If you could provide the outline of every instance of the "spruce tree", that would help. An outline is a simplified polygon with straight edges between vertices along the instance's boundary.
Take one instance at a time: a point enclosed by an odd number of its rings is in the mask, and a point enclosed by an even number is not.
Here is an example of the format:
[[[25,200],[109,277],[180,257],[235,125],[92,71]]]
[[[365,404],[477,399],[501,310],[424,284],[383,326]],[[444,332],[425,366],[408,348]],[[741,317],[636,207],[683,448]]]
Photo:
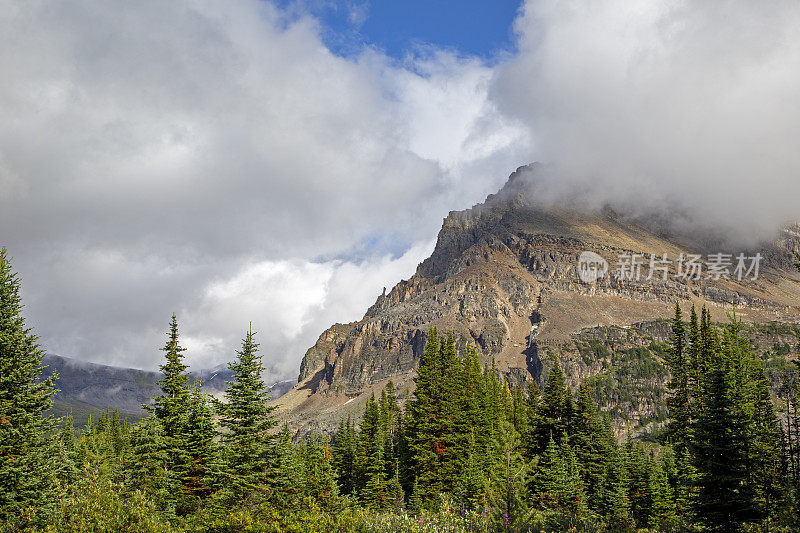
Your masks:
[[[670,395],[667,400],[669,411],[670,420],[668,428],[668,432],[676,452],[680,453],[687,448],[691,439],[691,423],[689,373],[685,336],[685,330],[680,306],[676,302],[675,315],[672,324],[672,343],[668,362],[671,374],[671,378],[667,385]]]
[[[723,531],[735,530],[754,518],[753,485],[748,483],[746,425],[740,392],[735,385],[736,378],[733,352],[728,338],[728,349],[723,350],[719,343],[717,334],[712,325],[708,311],[704,308],[701,317],[700,329],[705,377],[703,391],[703,404],[701,414],[695,426],[693,444],[695,460],[699,477],[699,490],[695,497],[695,509],[698,519],[711,529]]]
[[[667,477],[667,473],[659,462],[657,461],[651,474],[649,490],[652,498],[652,502],[648,519],[648,526],[653,529],[659,531],[670,531],[677,530],[679,522],[675,503],[672,488]]]
[[[495,522],[506,529],[515,530],[524,530],[528,517],[527,493],[528,465],[521,453],[522,445],[519,435],[510,422],[503,420],[500,424],[494,445],[493,456],[494,461],[489,473],[487,497]]]
[[[155,503],[159,509],[169,514],[174,513],[175,497],[178,487],[173,478],[169,474],[169,459],[164,442],[163,430],[157,417],[152,415],[145,418],[135,426],[131,437],[133,460],[127,473],[127,483],[131,488],[141,490]],[[84,432],[84,441],[87,433]]]
[[[441,407],[442,413],[438,430],[440,437],[440,450],[438,454],[441,472],[442,489],[447,492],[452,492],[455,482],[458,478],[468,436],[468,430],[463,405],[464,398],[462,364],[456,352],[454,336],[449,333],[441,355],[441,374],[440,385]]]
[[[444,453],[441,432],[443,415],[441,397],[441,375],[440,346],[438,332],[434,326],[429,332],[418,370],[414,395],[410,403],[409,432],[409,443],[415,487],[414,494],[425,504],[433,504],[432,496],[437,496],[443,488],[442,472],[440,456]]]
[[[537,466],[531,485],[534,499],[540,508],[553,513],[555,519],[559,521],[556,526],[565,529],[571,529],[581,520],[587,516],[587,508],[584,485],[580,473],[578,463],[572,450],[568,443],[564,442],[558,445],[554,439],[550,439]]]
[[[454,494],[463,508],[469,510],[473,510],[485,505],[486,501],[486,485],[487,481],[480,453],[473,433],[471,433],[468,443],[466,456],[464,460],[460,475],[456,485]]]
[[[381,429],[380,418],[380,410],[373,392],[367,402],[362,417],[358,434],[355,464],[355,489],[363,501],[371,501],[382,500],[382,498],[367,492],[367,486],[370,482],[370,492],[383,491],[384,472],[383,451],[384,440]]]
[[[188,379],[187,366],[183,362],[185,348],[180,346],[177,320],[174,312],[171,317],[165,345],[161,350],[165,352],[165,363],[159,366],[163,377],[157,382],[161,390],[161,395],[154,398],[154,407],[144,406],[151,410],[159,421],[162,433],[162,442],[167,459],[167,466],[171,477],[177,482],[185,476],[190,466],[190,460],[186,452],[187,447],[186,436],[186,419],[189,408],[189,399],[190,393],[187,383]]]
[[[542,453],[552,438],[558,443],[564,440],[567,436],[572,415],[573,405],[570,392],[566,387],[564,375],[559,365],[555,362],[549,373],[539,405],[539,411],[536,422],[536,427],[531,428],[532,439],[531,443],[534,448],[534,454]]]
[[[67,485],[77,480],[79,473],[77,461],[78,457],[76,446],[73,423],[72,411],[70,410],[62,420],[62,428],[58,444],[59,452],[58,467],[58,476],[63,483]]]
[[[606,435],[602,422],[592,399],[591,390],[588,382],[583,382],[579,389],[574,416],[573,432],[569,439],[577,459],[580,464],[589,507],[594,510],[600,510],[601,504],[601,489],[604,483],[605,474],[609,467],[609,463],[615,443],[612,436]]]
[[[650,457],[642,444],[628,441],[625,446],[625,453],[627,461],[628,493],[631,515],[638,528],[647,528],[652,508],[652,488],[651,477],[654,466],[652,457]]]
[[[200,499],[208,497],[214,490],[215,478],[218,474],[219,464],[217,444],[215,440],[216,432],[211,403],[207,394],[203,392],[199,381],[196,382],[189,399],[189,409],[185,427],[186,437],[186,453],[188,460],[188,466],[182,478],[185,493],[191,498]]]
[[[349,415],[346,420],[342,419],[333,441],[333,449],[332,456],[333,466],[336,472],[336,479],[342,495],[352,495],[355,484],[356,437],[351,417]]]
[[[275,479],[273,485],[273,494],[271,501],[278,508],[289,509],[294,507],[303,498],[306,488],[306,470],[302,455],[293,440],[288,424],[284,423],[276,439],[276,452],[277,462]]]
[[[58,499],[55,481],[58,452],[57,443],[52,435],[56,428],[54,419],[46,414],[52,405],[56,374],[40,381],[43,350],[39,345],[37,336],[23,322],[19,279],[12,269],[11,260],[4,246],[0,251],[0,521],[7,520],[20,526],[27,523],[41,524],[54,509]]]
[[[330,448],[330,443],[328,437],[315,434],[309,437],[302,446],[305,471],[304,476],[305,494],[314,500],[322,508],[328,510],[335,508],[338,502],[339,494],[338,487],[336,483]]]
[[[274,443],[275,436],[269,431],[277,425],[273,413],[276,407],[269,405],[269,392],[262,378],[263,366],[251,328],[246,334],[236,361],[229,364],[233,376],[225,393],[226,402],[219,405],[221,417],[219,423],[226,431],[220,436],[226,448],[226,466],[223,476],[224,482],[221,496],[228,501],[235,501],[249,496],[267,498],[274,492],[275,476],[278,462]]]

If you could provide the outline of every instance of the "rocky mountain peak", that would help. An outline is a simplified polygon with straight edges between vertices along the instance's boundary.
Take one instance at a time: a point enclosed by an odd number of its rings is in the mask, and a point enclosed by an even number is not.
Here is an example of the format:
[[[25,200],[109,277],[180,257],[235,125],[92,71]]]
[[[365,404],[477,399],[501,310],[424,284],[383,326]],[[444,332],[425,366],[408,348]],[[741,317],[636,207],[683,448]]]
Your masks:
[[[364,393],[393,380],[402,397],[413,389],[413,376],[430,327],[454,333],[460,349],[474,349],[486,362],[493,360],[512,385],[542,380],[549,366],[557,359],[573,384],[599,370],[597,364],[561,349],[594,328],[624,327],[670,317],[676,302],[709,306],[720,320],[735,307],[740,318],[753,321],[800,321],[800,278],[792,266],[800,257],[800,238],[796,228],[785,232],[777,242],[763,246],[764,267],[758,280],[657,278],[626,279],[608,274],[590,283],[579,280],[577,262],[584,250],[598,254],[612,269],[620,257],[636,255],[642,258],[699,254],[703,252],[641,222],[626,219],[608,208],[594,212],[540,205],[530,192],[541,165],[533,164],[515,170],[501,190],[470,209],[450,212],[443,222],[433,254],[420,264],[415,275],[381,294],[359,322],[331,326],[305,354],[296,388],[281,398],[283,416],[298,423],[335,424],[344,409],[360,410]]]

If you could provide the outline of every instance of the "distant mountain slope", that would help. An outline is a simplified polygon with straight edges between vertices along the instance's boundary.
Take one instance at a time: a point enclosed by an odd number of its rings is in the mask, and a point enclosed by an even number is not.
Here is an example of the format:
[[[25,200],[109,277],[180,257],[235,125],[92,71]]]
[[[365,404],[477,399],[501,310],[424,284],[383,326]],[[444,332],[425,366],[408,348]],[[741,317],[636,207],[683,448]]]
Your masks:
[[[84,362],[53,354],[46,354],[41,363],[47,367],[43,371],[43,377],[50,376],[54,371],[60,375],[56,385],[58,391],[55,397],[53,412],[56,416],[62,416],[72,410],[75,426],[83,426],[90,415],[97,415],[104,409],[118,409],[120,415],[136,421],[145,415],[142,405],[152,403],[152,398],[159,393],[157,382],[160,378],[160,373]],[[210,394],[217,396],[221,395],[227,387],[226,381],[231,379],[232,373],[226,366],[221,365],[213,369],[190,373],[190,382],[203,377],[203,389]],[[276,383],[271,387],[274,400],[291,388],[295,380]]]
[[[631,218],[607,209],[591,211],[545,205],[531,194],[530,182],[536,179],[536,164],[513,172],[502,190],[467,211],[451,212],[444,220],[433,254],[419,265],[414,275],[378,297],[359,322],[332,325],[304,355],[297,386],[282,398],[279,415],[303,432],[335,427],[342,415],[359,414],[370,392],[393,380],[402,400],[414,390],[413,378],[430,326],[455,333],[461,350],[470,345],[487,362],[496,359],[497,367],[513,384],[533,380],[542,383],[554,358],[558,359],[572,385],[599,373],[602,359],[578,348],[591,340],[584,334],[592,328],[628,328],[635,324],[669,318],[677,301],[684,305],[710,306],[714,319],[722,322],[735,306],[738,317],[750,323],[800,323],[800,277],[792,265],[800,259],[800,238],[796,227],[788,228],[775,240],[747,253],[762,253],[761,274],[757,281],[729,279],[658,279],[628,279],[611,274],[587,284],[578,278],[577,261],[585,250],[598,255],[614,270],[620,257],[638,254],[645,262],[641,272],[646,275],[651,255],[676,259],[682,254],[700,254],[707,273],[709,254],[741,252],[713,239],[669,234],[669,226],[656,218]]]

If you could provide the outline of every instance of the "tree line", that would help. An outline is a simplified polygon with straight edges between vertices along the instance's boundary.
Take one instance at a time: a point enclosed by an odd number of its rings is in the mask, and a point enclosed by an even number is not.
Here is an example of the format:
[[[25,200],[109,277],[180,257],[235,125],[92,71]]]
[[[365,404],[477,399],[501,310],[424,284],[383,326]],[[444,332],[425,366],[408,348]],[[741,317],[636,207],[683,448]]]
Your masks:
[[[483,364],[473,349],[459,354],[453,335],[429,330],[412,392],[397,391],[391,382],[369,397],[359,417],[343,419],[331,436],[315,432],[297,440],[286,425],[279,427],[262,374],[261,358],[253,330],[247,330],[230,368],[234,372],[222,402],[204,393],[199,382],[190,382],[175,314],[167,329],[159,392],[142,421],[133,424],[108,410],[76,432],[69,417],[59,421],[49,416],[56,376],[40,380],[42,350],[34,333],[23,324],[19,282],[5,250],[0,248],[0,530],[103,531],[411,531],[423,530],[474,531],[689,531],[796,530],[798,523],[800,436],[796,406],[797,372],[789,372],[779,392],[784,412],[780,417],[761,363],[736,319],[718,327],[705,307],[686,321],[676,304],[668,361],[668,422],[656,440],[618,439],[606,415],[594,404],[590,381],[582,382],[573,393],[557,360],[542,383],[512,388],[492,361]]]

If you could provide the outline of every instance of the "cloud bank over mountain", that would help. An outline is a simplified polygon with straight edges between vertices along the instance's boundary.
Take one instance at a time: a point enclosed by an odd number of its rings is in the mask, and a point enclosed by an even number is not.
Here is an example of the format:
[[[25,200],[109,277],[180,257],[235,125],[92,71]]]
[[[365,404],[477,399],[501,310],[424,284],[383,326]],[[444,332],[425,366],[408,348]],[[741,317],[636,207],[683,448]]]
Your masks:
[[[749,241],[771,237],[778,226],[800,217],[800,153],[797,149],[800,126],[800,3],[785,1],[758,3],[736,0],[721,2],[628,2],[619,0],[563,2],[547,0],[526,3],[516,24],[519,52],[499,69],[490,97],[505,114],[524,121],[533,137],[536,158],[549,164],[552,179],[538,185],[539,193],[555,197],[574,193],[593,203],[611,202],[645,212],[682,210],[691,214],[696,224],[726,228],[730,234]]]
[[[232,359],[240,338],[252,321],[268,363],[280,377],[294,374],[303,352],[331,322],[357,320],[383,288],[409,276],[430,250],[443,216],[482,200],[516,167],[538,159],[551,165],[550,177],[534,184],[544,197],[575,196],[651,208],[678,205],[757,238],[795,215],[800,155],[795,146],[800,122],[800,11],[793,2],[776,2],[767,10],[746,2],[706,3],[526,2],[515,25],[516,50],[498,54],[491,63],[431,47],[399,61],[370,46],[344,58],[325,47],[319,20],[257,0],[93,3],[64,0],[59,2],[4,1],[0,12],[0,241],[9,248],[22,277],[27,316],[50,351],[89,360],[152,369],[158,362],[170,313],[178,313],[192,364],[208,366]]]

